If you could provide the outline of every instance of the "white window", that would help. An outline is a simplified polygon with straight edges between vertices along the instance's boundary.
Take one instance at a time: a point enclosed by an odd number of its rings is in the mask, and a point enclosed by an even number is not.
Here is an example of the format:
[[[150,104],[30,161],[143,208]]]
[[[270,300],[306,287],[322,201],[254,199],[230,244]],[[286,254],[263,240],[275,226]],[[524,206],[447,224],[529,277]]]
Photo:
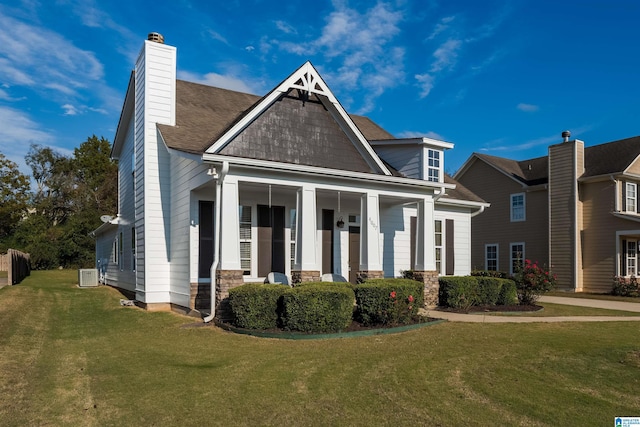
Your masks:
[[[498,271],[498,244],[485,244],[485,270],[490,271]]]
[[[526,212],[525,197],[525,193],[519,193],[517,194],[513,194],[510,196],[511,200],[510,204],[511,208],[511,222],[521,221],[525,221],[526,217],[525,212]]]
[[[433,149],[428,149],[428,158],[427,177],[427,181],[440,182],[441,172],[441,152]]]
[[[290,239],[290,260],[291,270],[294,270],[295,262],[295,254],[296,232],[296,220],[297,222],[296,213],[296,209],[290,209],[290,228],[291,232]]]
[[[637,212],[637,184],[630,182],[626,182],[625,189],[626,189],[625,193],[625,204],[627,212]]]
[[[118,238],[117,235],[114,239],[112,249],[111,258],[111,262],[115,263],[116,265],[118,262]]]
[[[511,249],[510,254],[510,274],[514,274],[518,272],[518,270],[522,268],[524,264],[525,254],[525,246],[524,242],[520,242],[516,243],[511,243],[510,245]]]
[[[637,252],[638,248],[637,241],[633,240],[628,240],[626,243],[626,276],[637,276]]]
[[[442,222],[441,220],[435,220],[435,253],[436,271],[440,274],[442,274],[442,247],[443,247],[442,243],[443,239]]]
[[[251,275],[252,231],[252,211],[251,206],[241,206],[239,208],[240,256],[241,269],[242,269],[244,275]]]

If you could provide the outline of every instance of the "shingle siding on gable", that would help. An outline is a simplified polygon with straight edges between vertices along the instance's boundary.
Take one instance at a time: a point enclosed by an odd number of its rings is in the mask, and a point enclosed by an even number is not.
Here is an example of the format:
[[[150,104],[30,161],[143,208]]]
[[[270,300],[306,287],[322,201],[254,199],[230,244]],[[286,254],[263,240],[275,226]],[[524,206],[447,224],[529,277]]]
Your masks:
[[[335,120],[319,101],[312,99],[306,102],[290,96],[285,96],[275,103],[240,134],[221,150],[220,154],[257,159],[371,173],[373,171]]]

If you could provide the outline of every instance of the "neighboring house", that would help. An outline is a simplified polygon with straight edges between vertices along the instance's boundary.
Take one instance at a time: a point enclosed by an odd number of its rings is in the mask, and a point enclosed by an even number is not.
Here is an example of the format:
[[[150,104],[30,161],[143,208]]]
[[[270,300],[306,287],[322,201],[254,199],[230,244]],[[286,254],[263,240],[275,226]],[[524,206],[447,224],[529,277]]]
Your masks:
[[[425,284],[425,293],[431,303],[436,302],[438,274],[469,274],[471,267],[470,249],[471,217],[489,205],[444,174],[444,153],[452,144],[427,138],[396,139],[366,117],[348,115],[315,69],[308,61],[263,97],[176,80],[176,48],[164,44],[160,35],[152,33],[140,53],[130,80],[112,150],[119,167],[119,213],[95,231],[98,268],[103,282],[134,292],[137,300],[149,309],[183,308],[208,309],[210,289],[215,288],[216,304],[227,296],[228,289],[249,282],[262,282],[270,271],[291,275],[294,281],[318,280],[323,273],[340,274],[350,279],[400,276],[402,271],[412,269]]]
[[[640,136],[585,148],[581,140],[569,140],[570,132],[563,132],[564,142],[549,147],[548,156],[520,161],[474,153],[454,176],[459,182],[492,205],[485,213],[472,221],[472,268],[512,272],[520,259],[525,258],[547,264],[557,276],[560,288],[573,291],[610,292],[614,276],[638,276],[638,242],[640,238],[640,216],[638,212],[638,184],[640,180]]]

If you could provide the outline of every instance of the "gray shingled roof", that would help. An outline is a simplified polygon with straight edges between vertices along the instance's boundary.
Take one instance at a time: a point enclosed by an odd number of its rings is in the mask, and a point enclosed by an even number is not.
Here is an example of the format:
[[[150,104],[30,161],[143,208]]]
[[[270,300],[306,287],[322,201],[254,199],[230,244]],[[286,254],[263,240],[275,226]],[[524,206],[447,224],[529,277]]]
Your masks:
[[[158,125],[167,146],[176,150],[190,153],[201,154],[207,149],[234,124],[248,113],[263,98],[255,95],[180,80],[176,80],[176,126]],[[396,138],[366,116],[350,115],[351,119],[363,134],[367,140],[383,140]],[[479,202],[485,202],[445,173],[445,182],[458,185],[455,189],[447,191],[447,197],[451,199]],[[394,176],[403,176],[403,174],[393,168],[383,160]]]
[[[603,175],[621,173],[640,155],[640,136],[625,139],[588,147],[585,148],[585,171],[581,178]],[[548,182],[548,156],[519,161],[474,152],[475,156],[492,165],[506,174],[529,186]]]
[[[158,125],[167,146],[180,151],[202,154],[207,149],[226,131],[235,123],[247,114],[262,98],[258,96],[185,81],[176,80],[176,126]],[[353,121],[367,139],[394,139],[392,135],[366,117],[351,115]]]

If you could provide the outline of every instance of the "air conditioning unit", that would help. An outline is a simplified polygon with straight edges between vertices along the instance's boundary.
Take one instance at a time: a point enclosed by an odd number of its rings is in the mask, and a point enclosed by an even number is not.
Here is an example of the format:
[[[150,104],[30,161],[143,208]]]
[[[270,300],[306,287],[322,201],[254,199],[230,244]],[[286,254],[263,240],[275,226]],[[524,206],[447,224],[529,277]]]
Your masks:
[[[79,287],[98,287],[98,269],[80,269],[78,278],[79,282]]]

